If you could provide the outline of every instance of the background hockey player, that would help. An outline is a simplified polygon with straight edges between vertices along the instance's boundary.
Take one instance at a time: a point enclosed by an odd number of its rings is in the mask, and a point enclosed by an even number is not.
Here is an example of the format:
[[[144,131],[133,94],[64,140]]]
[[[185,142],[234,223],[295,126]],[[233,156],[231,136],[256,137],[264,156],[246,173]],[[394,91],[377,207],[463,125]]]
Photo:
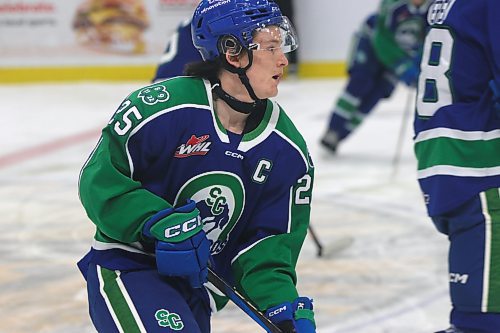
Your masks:
[[[91,318],[98,332],[210,332],[210,314],[224,306],[226,299],[205,289],[209,261],[217,273],[231,283],[285,332],[315,333],[312,299],[298,296],[295,266],[308,228],[314,170],[304,139],[279,105],[268,98],[277,96],[279,82],[288,63],[285,53],[297,48],[297,38],[290,23],[274,2],[266,0],[203,0],[197,8],[191,21],[194,43],[204,59],[187,67],[188,77],[176,77],[133,91],[123,102],[105,128],[96,147],[82,169],[79,185],[79,195],[88,215],[96,227],[95,239],[90,251],[78,264],[86,279]]]
[[[500,104],[500,45],[499,41],[500,23],[500,2],[496,0],[436,0],[429,11],[429,23],[433,25],[426,37],[418,85],[417,110],[415,121],[415,150],[418,161],[418,177],[429,215],[439,231],[447,235],[450,242],[448,262],[452,308],[450,319],[453,328],[440,333],[500,333]]]
[[[191,19],[186,19],[185,21],[181,22],[168,41],[167,45],[158,65],[153,82],[155,82],[176,76],[180,76],[185,74],[185,66],[189,63],[201,61],[202,59],[200,54],[193,44],[191,30]]]
[[[321,144],[331,152],[335,152],[340,142],[349,136],[361,123],[364,119],[374,108],[381,99],[390,97],[396,85],[400,80],[409,86],[414,86],[419,72],[419,66],[421,51],[427,25],[426,18],[430,1],[424,0],[383,0],[377,13],[368,17],[361,29],[354,37],[352,53],[348,69],[349,78],[346,87],[338,99],[331,113],[327,129],[321,139]]]

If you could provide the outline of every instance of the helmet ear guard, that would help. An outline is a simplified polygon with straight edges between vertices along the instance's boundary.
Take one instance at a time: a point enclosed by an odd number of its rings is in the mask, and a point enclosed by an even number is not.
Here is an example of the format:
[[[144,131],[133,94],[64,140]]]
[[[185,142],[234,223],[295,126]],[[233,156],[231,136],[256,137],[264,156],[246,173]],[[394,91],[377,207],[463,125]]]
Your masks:
[[[239,41],[235,36],[231,35],[226,35],[219,38],[218,43],[217,49],[218,49],[220,55],[228,54],[231,56],[236,56],[240,55],[243,49],[243,47]]]
[[[218,49],[221,59],[223,67],[227,70],[240,76],[241,80],[242,76],[246,76],[245,72],[251,65],[253,61],[253,56],[251,52],[248,52],[249,62],[247,66],[243,68],[238,68],[231,65],[227,60],[225,56],[228,55],[234,57],[241,55],[244,48],[236,37],[232,35],[226,35],[219,38],[218,43]],[[248,78],[242,78],[247,82]],[[254,94],[252,97],[256,98]]]

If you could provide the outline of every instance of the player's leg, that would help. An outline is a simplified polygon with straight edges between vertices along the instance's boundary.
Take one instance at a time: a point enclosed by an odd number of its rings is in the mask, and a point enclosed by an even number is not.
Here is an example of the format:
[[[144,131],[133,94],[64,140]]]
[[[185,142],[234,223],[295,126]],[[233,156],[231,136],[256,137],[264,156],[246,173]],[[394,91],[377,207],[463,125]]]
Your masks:
[[[449,261],[450,283],[450,292],[453,308],[451,315],[451,321],[457,332],[472,333],[491,333],[498,332],[500,324],[500,189],[495,188],[482,193],[469,201],[447,216],[434,219],[437,227],[448,235],[450,240]]]
[[[127,271],[109,270],[90,263],[87,279],[90,315],[95,326],[98,331],[107,333],[116,332],[146,332],[150,333],[159,332],[177,332],[181,329],[186,332],[201,333],[210,333],[210,310],[204,295],[205,291],[201,289],[193,289],[177,279],[164,279],[154,270],[139,270]]]
[[[331,114],[327,132],[323,138],[324,140],[323,145],[328,146],[331,150],[335,150],[336,146],[343,140],[349,136],[354,130],[358,128],[365,118],[374,108],[381,99],[389,97],[392,93],[395,87],[396,81],[389,75],[381,75],[380,78],[371,77],[361,78],[359,80],[351,79],[345,90],[338,100],[332,113]],[[358,94],[359,97],[353,94],[357,90],[350,87],[365,82],[364,88],[370,87],[372,89],[369,92],[363,95]]]
[[[378,100],[374,101],[374,97],[381,94],[375,91],[379,89],[381,81],[384,77],[385,68],[378,60],[372,47],[371,36],[375,22],[375,16],[371,16],[365,23],[361,32],[355,35],[350,60],[348,73],[349,77],[348,82],[344,90],[337,100],[331,112],[327,130],[321,141],[322,145],[335,152],[338,143],[347,137],[362,120],[362,116],[366,114],[370,111],[366,106],[371,105],[371,110]]]
[[[376,84],[367,95],[363,98],[356,111],[350,115],[350,121],[344,125],[348,132],[346,136],[353,132],[362,122],[366,117],[371,112],[381,99],[390,97],[397,83],[397,79],[389,73],[387,72],[382,75],[376,80]]]

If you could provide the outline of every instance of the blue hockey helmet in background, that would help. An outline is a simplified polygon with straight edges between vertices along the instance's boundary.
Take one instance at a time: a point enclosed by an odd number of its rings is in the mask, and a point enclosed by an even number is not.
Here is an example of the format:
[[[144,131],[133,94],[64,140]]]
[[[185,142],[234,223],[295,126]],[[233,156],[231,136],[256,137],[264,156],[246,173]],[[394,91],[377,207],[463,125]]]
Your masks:
[[[281,48],[284,53],[294,51],[298,47],[297,37],[293,28],[287,17],[283,16],[277,4],[271,0],[202,0],[195,10],[191,24],[193,43],[201,54],[204,60],[212,60],[223,54],[239,55],[242,49],[259,49],[259,45],[253,42],[253,34],[260,29],[270,26],[278,26],[280,32]]]

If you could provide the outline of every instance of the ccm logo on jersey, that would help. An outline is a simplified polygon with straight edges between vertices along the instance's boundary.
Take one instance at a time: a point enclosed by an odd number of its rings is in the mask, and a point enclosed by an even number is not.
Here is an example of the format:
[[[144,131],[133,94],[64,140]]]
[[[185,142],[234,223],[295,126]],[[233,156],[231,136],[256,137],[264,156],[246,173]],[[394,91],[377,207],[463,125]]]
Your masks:
[[[170,238],[175,237],[181,234],[182,233],[186,233],[191,231],[195,229],[202,224],[200,215],[189,220],[183,222],[177,225],[172,226],[165,229],[164,234],[165,238]]]
[[[209,138],[209,135],[203,135],[197,138],[195,135],[191,135],[190,139],[186,143],[179,146],[175,153],[174,157],[179,158],[185,158],[190,156],[201,155],[205,155],[210,151],[209,147],[211,144],[211,142],[206,140]]]
[[[452,273],[451,273],[449,274],[450,278],[450,282],[453,283],[467,284],[467,281],[469,276],[468,274]]]
[[[228,150],[226,152],[225,150],[225,155],[228,156],[242,160],[244,159],[243,155],[242,155],[238,153],[232,152]]]

